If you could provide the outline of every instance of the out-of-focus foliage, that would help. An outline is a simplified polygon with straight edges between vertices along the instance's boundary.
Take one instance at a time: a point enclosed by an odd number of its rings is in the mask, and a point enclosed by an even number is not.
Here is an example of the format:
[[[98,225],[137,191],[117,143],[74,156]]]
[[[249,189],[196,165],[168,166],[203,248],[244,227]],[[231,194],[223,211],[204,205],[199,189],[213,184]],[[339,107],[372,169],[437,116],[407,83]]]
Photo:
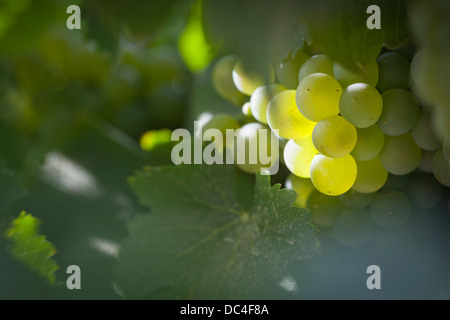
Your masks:
[[[51,258],[56,252],[56,250],[52,243],[46,240],[45,236],[39,234],[39,221],[30,214],[23,212],[12,222],[11,228],[7,231],[7,236],[11,242],[10,252],[17,259],[29,267],[34,271],[44,278],[52,285],[55,281],[55,277],[54,273],[58,268],[58,264]]]
[[[156,205],[176,205],[169,182],[180,183],[180,179],[168,179],[174,168],[166,168],[163,175],[155,168],[145,171],[148,176],[139,176],[143,183],[134,194],[126,180],[146,165],[171,165],[169,132],[180,127],[192,129],[194,120],[206,120],[219,113],[233,114],[241,123],[252,120],[243,116],[240,109],[220,97],[213,88],[211,77],[213,61],[229,53],[235,54],[249,68],[262,69],[302,50],[309,55],[322,52],[349,68],[362,66],[376,57],[383,48],[412,51],[406,9],[417,41],[426,48],[426,59],[422,66],[423,99],[441,106],[443,116],[437,118],[446,131],[448,91],[442,89],[448,82],[448,40],[448,3],[444,0],[408,2],[404,0],[351,1],[345,0],[220,1],[216,0],[189,1],[51,0],[2,0],[0,4],[0,235],[0,298],[119,298],[111,283],[118,281],[126,291],[125,296],[144,296],[154,287],[132,288],[123,285],[130,273],[140,266],[140,255],[129,255],[132,259],[127,266],[126,256],[137,249],[136,238],[148,241],[152,237],[139,227],[154,228],[151,221],[167,221],[146,198],[144,208],[137,203],[148,193]],[[341,261],[353,261],[355,251],[335,250],[325,240],[323,256],[284,278],[282,283],[295,283],[300,278],[301,293],[288,292],[275,283],[270,289],[273,296],[293,298],[306,297],[323,297],[316,286],[319,281],[332,297],[362,296],[358,288],[351,288],[342,296],[343,281],[352,277],[371,261],[362,247],[359,260],[348,268]],[[43,277],[56,284],[52,287],[32,269],[37,265],[20,262],[18,249],[11,255],[11,239],[23,244],[23,233],[16,232],[26,219],[35,232],[37,219],[43,221],[40,233],[46,236],[46,254],[58,250]],[[225,186],[220,190],[235,193],[236,200],[250,210],[254,197],[254,181],[244,174],[237,174],[235,189]],[[82,271],[83,290],[78,292],[65,289],[66,267],[73,264],[79,265]],[[376,249],[395,242],[394,252],[403,252],[401,244],[411,239],[409,231],[393,235],[387,233],[372,243]],[[414,214],[416,233],[424,246],[414,246],[417,252],[429,251],[426,214]],[[367,4],[377,4],[381,8],[382,30],[366,31]],[[81,30],[66,29],[67,7],[75,4],[81,7]],[[256,195],[271,193],[283,197],[282,208],[292,197],[260,181]],[[9,238],[4,234],[21,211],[32,212],[35,216],[21,216]],[[153,199],[160,185],[153,185],[149,178],[162,182],[167,192],[162,199]],[[212,176],[220,183],[230,176],[229,171],[218,171]],[[444,263],[437,269],[431,256],[428,269],[437,270],[445,280]],[[141,261],[151,263],[151,252],[147,247]],[[287,271],[280,265],[271,260],[271,270]],[[192,183],[209,186],[206,175]],[[237,273],[233,283],[238,285],[245,275]],[[117,263],[122,242],[127,250]],[[444,220],[438,231],[448,231]],[[412,275],[420,274],[422,270],[413,268]],[[275,175],[271,183],[284,180]],[[270,206],[263,198],[258,204]],[[188,268],[196,265],[182,260]],[[36,233],[33,241],[44,238]],[[174,203],[160,202],[171,198]],[[201,255],[199,264],[203,262],[206,255]],[[177,280],[186,270],[174,276]],[[187,240],[178,234],[180,242]],[[61,268],[53,273],[57,263]],[[191,280],[198,280],[198,272]]]

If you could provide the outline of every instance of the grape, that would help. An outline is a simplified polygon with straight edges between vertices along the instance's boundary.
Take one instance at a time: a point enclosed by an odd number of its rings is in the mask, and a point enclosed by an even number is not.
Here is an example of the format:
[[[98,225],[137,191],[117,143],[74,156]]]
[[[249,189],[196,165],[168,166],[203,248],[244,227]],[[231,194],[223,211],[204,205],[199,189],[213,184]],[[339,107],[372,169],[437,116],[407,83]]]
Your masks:
[[[361,128],[366,128],[375,124],[381,115],[383,107],[383,101],[379,92],[373,87],[364,83],[354,83],[343,90],[343,92],[340,98],[339,109],[342,116],[355,126]]]
[[[431,116],[431,111],[427,109],[421,109],[417,120],[411,132],[412,137],[416,143],[419,147],[425,150],[431,151],[439,149],[441,147],[441,143],[434,133],[434,129],[432,123]]]
[[[376,87],[378,80],[378,65],[375,59],[369,63],[363,68],[356,71],[349,69],[342,65],[338,63],[334,63],[333,68],[334,75],[343,88],[345,88],[352,84],[357,83],[364,83],[368,84],[373,87]]]
[[[433,156],[434,158],[435,151],[431,151],[423,150],[421,152],[421,160],[418,166],[419,169],[423,171],[428,173],[432,173],[433,171],[432,162],[433,164]]]
[[[371,193],[376,191],[380,189],[385,183],[388,177],[388,172],[383,166],[381,162],[379,156],[367,161],[356,161],[357,169],[357,176],[353,188],[355,190],[362,193]]]
[[[372,220],[378,225],[385,228],[389,228],[398,227],[406,223],[410,217],[412,212],[412,206],[407,196],[403,192],[393,190],[391,191],[385,191],[378,193],[369,209]]]
[[[248,117],[252,117],[251,106],[250,107],[250,102],[246,102],[242,107],[242,113],[246,116]]]
[[[267,119],[269,125],[272,130],[278,129],[279,136],[286,139],[300,139],[311,135],[314,127],[315,123],[305,118],[300,112],[297,107],[295,99],[296,95],[296,90],[287,90],[278,94],[270,101],[267,112]]]
[[[443,153],[445,158],[449,164],[450,166],[450,137],[448,137],[444,140],[443,145]]]
[[[337,115],[339,112],[339,101],[342,91],[341,87],[337,81],[332,76],[322,73],[315,73],[310,75],[309,75],[302,80],[299,85],[296,92],[296,100],[297,106],[301,113],[308,119],[316,122],[333,115]]]
[[[306,207],[306,205],[310,195],[315,189],[310,179],[300,178],[293,174],[289,174],[286,181],[285,185],[287,189],[293,189],[298,195],[295,202],[295,205],[301,207]]]
[[[411,176],[410,182],[406,188],[406,192],[409,196],[412,203],[415,208],[424,209],[431,209],[437,204],[440,199],[442,193],[442,189],[440,184],[431,175],[424,173],[413,173]]]
[[[308,60],[309,56],[303,52],[299,51],[295,57],[291,59],[289,58],[285,59],[277,66],[276,70],[276,74],[277,78],[282,85],[289,89],[296,89],[299,83],[298,76],[300,68],[305,61]]]
[[[306,147],[312,144],[312,130],[311,133],[309,136],[302,137],[304,138],[294,139],[294,140],[296,144],[302,147]]]
[[[407,185],[409,181],[410,177],[410,175],[400,175],[388,174],[388,177],[383,189],[390,190],[400,190],[404,189]]]
[[[223,139],[225,141],[225,145],[230,145],[231,141],[226,141],[226,130],[231,129],[236,130],[240,128],[240,125],[236,119],[230,115],[226,114],[217,114],[212,117],[205,123],[202,126],[202,131],[200,137],[200,132],[196,132],[197,138],[201,140],[206,130],[211,129],[218,129],[222,134]],[[214,141],[220,151],[224,148],[223,142],[218,141]]]
[[[450,167],[444,156],[442,149],[439,149],[435,154],[433,158],[433,162],[432,166],[434,175],[439,182],[445,186],[450,187]]]
[[[398,136],[407,133],[414,125],[417,119],[419,112],[419,107],[416,97],[408,91],[401,89],[394,89],[383,92],[382,96],[383,102],[383,109],[380,117],[377,123],[381,130],[386,134],[392,136]]]
[[[344,207],[337,197],[327,196],[314,189],[308,198],[307,203],[307,208],[313,212],[313,216],[312,223],[319,226],[328,227],[332,226],[341,213]]]
[[[339,195],[344,193],[352,187],[356,179],[357,169],[355,160],[349,155],[336,159],[327,157],[323,155],[316,155],[313,159],[310,172],[312,181],[317,190],[327,195]]]
[[[421,70],[419,69],[423,66],[424,62],[424,59],[426,59],[426,56],[424,55],[425,51],[421,48],[414,56],[411,63],[410,68],[410,72],[413,83],[418,84],[421,82],[419,81]]]
[[[297,176],[305,178],[310,178],[310,168],[312,160],[318,152],[314,147],[311,141],[310,146],[302,147],[295,143],[294,140],[289,140],[284,149],[284,161],[287,167],[291,172]]]
[[[304,62],[299,71],[298,78],[299,84],[307,76],[316,73],[323,73],[328,75],[333,76],[333,61],[327,56],[323,54],[318,54],[320,55],[315,55],[310,58]]]
[[[379,154],[383,147],[385,138],[384,134],[379,128],[376,124],[367,128],[356,128],[357,134],[357,140],[355,146],[351,152],[351,155],[356,159],[362,161],[366,161],[372,159]]]
[[[340,201],[346,206],[352,208],[365,208],[369,206],[373,200],[376,194],[375,192],[373,193],[362,193],[358,192],[353,189],[350,189],[350,190],[343,194],[339,196],[338,196]]]
[[[403,175],[412,172],[417,167],[420,162],[421,156],[421,150],[415,143],[412,138],[410,133],[393,137],[389,136],[385,136],[385,143],[381,151],[380,156],[381,162],[388,172],[398,175]]]
[[[410,67],[410,63],[407,58],[400,54],[395,52],[388,52],[379,56],[377,59],[379,74],[377,88],[382,92],[391,89],[407,89],[411,86]]]
[[[271,147],[277,145],[277,141],[273,140],[269,129],[265,126],[259,123],[248,123],[236,131],[236,142],[234,145],[235,162],[240,169],[248,173],[254,173],[258,172],[263,168],[268,168],[275,164],[273,163],[265,164],[261,163],[259,155],[260,147],[266,148],[268,156],[271,156],[271,159],[278,159],[278,148],[273,148]],[[262,141],[260,138],[260,129],[266,130],[266,141]],[[244,162],[240,160],[238,155],[245,151],[245,155]],[[245,148],[237,150],[244,141],[245,143]],[[252,158],[256,159],[256,163],[251,163]],[[254,150],[255,154],[249,155],[252,150]],[[255,149],[250,148],[250,145],[255,146]]]
[[[228,55],[223,57],[218,61],[216,63],[212,71],[212,82],[213,86],[216,91],[221,97],[230,101],[236,105],[240,105],[244,99],[244,95],[237,89],[233,81],[232,73],[235,65],[238,59],[232,55]]]
[[[369,242],[372,237],[374,227],[370,219],[369,213],[367,209],[346,209],[336,221],[333,229],[333,233],[337,241],[346,247],[357,248],[362,246]]]
[[[312,135],[312,141],[316,149],[325,156],[335,158],[340,158],[350,153],[356,144],[357,134],[355,127],[342,117],[337,115],[335,116],[331,116],[320,121],[314,127]]]
[[[279,84],[273,84],[271,85],[258,87],[251,96],[250,102],[251,112],[255,119],[264,124],[267,124],[267,111],[268,105],[270,101],[274,96],[283,91],[287,89]]]
[[[243,65],[241,60],[239,60],[234,67],[232,74],[233,81],[235,85],[238,90],[246,95],[251,96],[255,89],[261,86],[273,83],[274,79],[274,73],[273,69],[269,68],[263,73],[251,70],[247,70]]]
[[[153,130],[145,132],[141,137],[139,141],[142,150],[148,151],[152,151],[166,144],[170,144],[171,142],[172,131],[168,129],[161,129],[159,130]]]

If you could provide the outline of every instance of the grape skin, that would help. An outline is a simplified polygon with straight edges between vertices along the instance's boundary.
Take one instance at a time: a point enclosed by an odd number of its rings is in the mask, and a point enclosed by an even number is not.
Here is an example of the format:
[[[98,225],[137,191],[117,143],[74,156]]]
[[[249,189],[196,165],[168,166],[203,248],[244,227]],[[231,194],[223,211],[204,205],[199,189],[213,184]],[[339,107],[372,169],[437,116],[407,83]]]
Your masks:
[[[342,89],[336,79],[329,75],[322,73],[315,73],[305,77],[300,83],[296,92],[296,101],[299,111],[309,120],[317,122],[325,118],[339,113],[339,100],[342,93]]]
[[[333,158],[340,158],[350,153],[353,149],[357,140],[357,133],[355,127],[347,121],[342,116],[331,116],[318,122],[315,126],[312,135],[312,141],[316,149],[324,155]]]
[[[295,99],[296,97],[296,90],[286,90],[275,96],[269,103],[267,111],[267,118],[269,126],[273,130],[278,130],[278,134],[281,138],[288,139],[301,139],[310,136],[315,125],[315,122],[306,119],[300,112],[297,107]]]
[[[381,162],[388,172],[398,175],[403,175],[411,172],[419,165],[421,157],[421,150],[415,143],[412,138],[410,133],[394,137],[388,136],[385,137],[385,143],[381,151],[380,156]]]
[[[279,84],[272,84],[272,85],[257,87],[251,96],[250,103],[251,112],[255,119],[261,123],[267,124],[267,111],[268,105],[271,99],[279,93],[287,89]]]
[[[365,161],[370,160],[377,156],[381,151],[383,147],[385,138],[384,134],[376,124],[372,126],[367,128],[356,128],[357,134],[357,140],[355,146],[352,151],[351,154],[354,158],[361,161]]]
[[[380,117],[383,107],[383,101],[379,92],[373,87],[364,83],[355,83],[345,88],[340,98],[339,107],[341,115],[356,127],[361,128],[366,128],[375,124]]]
[[[323,73],[334,77],[333,68],[333,61],[327,56],[323,54],[319,54],[313,56],[304,62],[299,70],[298,79],[299,84],[307,76],[316,73]]]
[[[311,170],[310,172],[312,181],[317,190],[327,195],[336,196],[344,193],[352,187],[356,179],[357,169],[355,160],[349,154],[341,158],[333,159],[319,154],[314,157],[311,166]]]
[[[377,195],[369,209],[373,221],[378,225],[385,228],[391,228],[398,227],[406,223],[410,218],[412,211],[412,207],[411,203],[406,195],[399,191],[391,190],[393,191],[387,191],[381,192]]]
[[[419,107],[416,97],[408,91],[401,89],[392,89],[387,91],[383,92],[382,96],[383,104],[383,109],[380,117],[377,123],[380,129],[386,134],[392,136],[398,136],[406,133],[411,130],[415,123],[419,114]]]

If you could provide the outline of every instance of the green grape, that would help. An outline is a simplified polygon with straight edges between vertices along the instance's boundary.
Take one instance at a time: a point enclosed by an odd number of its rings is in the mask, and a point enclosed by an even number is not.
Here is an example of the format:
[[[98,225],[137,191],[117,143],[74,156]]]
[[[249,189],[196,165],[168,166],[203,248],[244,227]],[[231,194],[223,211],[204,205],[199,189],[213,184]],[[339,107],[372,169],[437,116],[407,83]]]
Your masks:
[[[376,124],[367,128],[356,128],[357,134],[357,140],[355,146],[351,152],[351,155],[356,159],[362,161],[366,161],[372,159],[379,154],[383,147],[385,138],[384,134],[379,128]]]
[[[202,131],[200,137],[200,131],[195,133],[197,137],[201,140],[206,130],[211,129],[218,129],[221,133],[223,138],[222,142],[218,141],[214,141],[220,151],[227,145],[231,145],[231,141],[226,141],[226,130],[229,129],[236,130],[240,128],[240,124],[235,118],[228,114],[216,114],[210,118],[207,122],[202,125]]]
[[[413,173],[411,176],[410,182],[405,190],[409,197],[414,207],[414,208],[425,209],[430,209],[434,207],[439,201],[441,197],[442,192],[442,188],[438,181],[428,174],[419,172],[417,173]]]
[[[421,148],[425,150],[432,151],[439,149],[442,145],[440,141],[434,132],[434,130],[431,117],[432,117],[431,111],[428,109],[421,109],[417,120],[411,131],[412,137],[417,145]]]
[[[245,116],[250,117],[254,116],[252,115],[250,102],[246,102],[242,107],[242,112]]]
[[[357,169],[357,176],[353,188],[355,190],[362,193],[371,193],[377,191],[382,188],[386,181],[388,177],[388,172],[383,166],[381,162],[379,156],[367,161],[356,161]]]
[[[340,158],[350,153],[356,144],[357,134],[355,127],[342,117],[340,116],[331,116],[320,121],[315,126],[312,135],[312,141],[316,149],[325,156],[335,158]]]
[[[314,187],[314,189],[308,198],[306,207],[312,211],[314,215],[313,216],[312,223],[319,226],[325,227],[329,227],[334,225],[337,219],[341,213],[344,209],[344,207],[337,197],[327,196],[318,191]]]
[[[235,65],[238,60],[235,56],[231,55],[227,55],[218,60],[214,66],[212,72],[212,82],[213,86],[216,91],[221,97],[230,101],[235,105],[239,105],[244,101],[244,96],[236,87],[233,81],[232,73]]]
[[[405,188],[408,184],[409,183],[410,175],[406,174],[407,175],[400,175],[388,174],[388,177],[383,189],[388,190],[401,190]]]
[[[288,189],[293,189],[298,195],[295,202],[295,205],[301,207],[306,207],[308,199],[310,195],[315,189],[310,179],[301,178],[291,173],[289,174],[285,183],[285,187]]]
[[[424,172],[431,173],[433,172],[433,166],[432,168],[433,159],[435,152],[436,151],[432,151],[422,150],[421,153],[421,158],[418,168]]]
[[[343,194],[339,196],[338,196],[340,201],[346,206],[352,208],[365,208],[369,206],[372,202],[376,194],[375,192],[371,193],[362,193],[358,192],[353,189],[350,189],[350,190]]]
[[[268,68],[265,72],[260,72],[251,70],[247,70],[243,65],[242,61],[239,60],[234,67],[232,72],[232,76],[234,84],[239,91],[246,95],[251,96],[255,89],[261,86],[270,84],[274,82],[274,72],[272,68]]]
[[[255,119],[263,124],[267,124],[267,111],[268,105],[271,100],[275,96],[279,93],[286,90],[286,88],[279,84],[271,84],[273,85],[263,86],[256,88],[251,96],[250,102],[251,112]]]
[[[307,119],[317,122],[325,118],[339,113],[339,100],[342,93],[342,89],[338,82],[331,76],[323,73],[315,73],[305,77],[300,83],[296,92],[296,100],[297,106],[300,111]]]
[[[450,187],[450,166],[448,162],[446,160],[443,153],[442,149],[437,150],[433,158],[433,162],[432,166],[434,175],[439,182],[445,186]]]
[[[380,117],[377,123],[381,130],[386,134],[392,136],[398,136],[406,133],[411,130],[415,123],[419,114],[419,107],[416,97],[408,91],[401,89],[394,89],[383,92],[382,96],[383,102],[383,109]]]
[[[445,158],[449,164],[450,166],[450,137],[448,137],[444,140],[443,144],[443,148],[442,146],[444,156]]]
[[[294,174],[299,177],[306,178],[310,178],[310,168],[312,160],[318,152],[314,147],[311,141],[310,146],[302,147],[296,144],[294,140],[289,140],[284,149],[284,161],[288,169]]]
[[[298,109],[295,100],[296,94],[296,90],[287,90],[278,94],[270,101],[267,112],[267,118],[269,126],[273,130],[278,130],[278,135],[285,139],[299,139],[310,136],[315,125],[315,122],[309,120],[302,115]]]
[[[259,123],[248,123],[236,131],[236,142],[234,145],[235,162],[240,169],[248,173],[257,173],[263,168],[268,168],[274,165],[276,163],[263,164],[259,156],[260,147],[267,149],[267,155],[274,159],[278,159],[278,148],[273,148],[271,147],[277,145],[277,141],[273,139],[269,129],[265,126]],[[266,137],[265,141],[261,140],[260,133],[260,129],[266,130]],[[237,150],[237,148],[240,144],[240,143],[245,142],[245,146],[244,150]],[[240,161],[239,156],[240,152],[245,152],[245,157],[244,161]],[[252,150],[256,153],[251,155],[249,154]],[[251,163],[254,158],[256,163]],[[250,145],[256,147],[251,149]]]
[[[388,52],[379,56],[377,59],[379,74],[377,88],[382,92],[391,89],[408,89],[411,85],[410,67],[410,63],[407,58],[400,54],[395,52]]]
[[[311,130],[311,134],[302,138],[296,139],[294,139],[295,143],[300,146],[302,147],[306,147],[312,144],[312,132]]]
[[[383,107],[383,101],[381,96],[377,89],[365,83],[354,83],[344,89],[340,99],[339,106],[340,114],[351,123],[358,128],[366,128],[375,124],[381,115]]]
[[[328,75],[333,76],[333,61],[327,56],[323,54],[319,54],[313,56],[304,62],[301,67],[299,71],[298,77],[298,81],[300,84],[302,80],[309,75],[316,73],[323,73]]]
[[[171,144],[171,141],[172,131],[168,129],[162,129],[158,130],[153,130],[145,132],[141,137],[139,141],[142,150],[149,151],[157,150],[160,147],[166,144]]]
[[[368,84],[373,87],[376,87],[378,80],[378,65],[375,59],[364,67],[356,71],[349,69],[342,65],[338,63],[334,63],[333,67],[334,75],[336,79],[341,84],[342,88],[345,88],[352,84],[357,83],[364,83]]]
[[[357,169],[355,160],[349,155],[336,159],[327,157],[323,155],[316,155],[313,159],[310,172],[312,181],[317,190],[327,195],[339,195],[344,193],[352,187],[356,179]]]
[[[335,223],[333,230],[333,234],[338,242],[347,247],[356,248],[361,247],[369,242],[372,237],[374,227],[372,222],[371,222],[369,213],[367,209],[345,209]]]
[[[296,89],[299,83],[298,76],[300,68],[305,61],[308,60],[309,56],[300,50],[295,57],[291,59],[291,58],[284,59],[276,68],[276,75],[279,82],[285,87],[289,89]]]
[[[424,63],[424,59],[426,59],[425,52],[422,48],[414,56],[411,63],[410,68],[410,72],[413,83],[418,84],[420,83],[419,78],[420,80],[420,73],[423,71],[419,70],[423,67]]]
[[[385,136],[385,143],[380,153],[380,158],[383,165],[387,171],[393,174],[400,175],[406,174],[411,172],[417,167],[420,162],[421,156],[421,150],[415,143],[412,138],[410,132],[403,135],[393,137],[389,136]]]
[[[412,207],[411,203],[406,195],[399,191],[394,190],[390,191],[382,191],[377,195],[369,209],[372,220],[378,225],[385,228],[389,228],[398,227],[406,223],[410,217],[412,212]]]

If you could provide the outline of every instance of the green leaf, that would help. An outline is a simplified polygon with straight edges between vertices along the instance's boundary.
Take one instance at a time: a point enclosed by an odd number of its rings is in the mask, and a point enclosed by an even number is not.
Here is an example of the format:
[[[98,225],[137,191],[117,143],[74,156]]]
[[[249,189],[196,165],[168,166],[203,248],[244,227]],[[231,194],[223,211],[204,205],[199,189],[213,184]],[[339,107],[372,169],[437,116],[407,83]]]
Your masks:
[[[11,242],[10,251],[13,256],[14,257],[42,276],[49,284],[53,284],[55,281],[55,277],[54,272],[58,269],[58,265],[51,257],[57,252],[54,246],[51,242],[47,241],[45,236],[38,234],[39,228],[39,220],[29,214],[22,212],[13,222],[7,233],[7,238],[9,238]]]
[[[371,30],[367,28],[366,21],[369,16],[366,12],[368,6],[375,3],[374,1],[364,0],[357,1],[347,0],[334,1],[331,5],[333,10],[327,9],[324,14],[316,13],[316,15],[308,18],[309,26],[313,42],[326,54],[336,61],[352,69],[362,68],[370,62],[376,59],[382,48],[384,39],[382,30],[375,29]],[[383,9],[381,9],[381,15],[383,15]]]
[[[85,2],[87,7],[94,12],[100,13],[102,19],[108,23],[113,27],[120,29],[124,23],[132,33],[137,36],[153,36],[160,31],[164,24],[168,19],[173,9],[180,4],[178,0],[156,1],[145,1],[133,0],[125,2],[120,0],[111,0],[107,1],[99,0],[93,0]]]
[[[8,205],[10,203],[24,196],[27,192],[13,172],[6,168],[0,163],[0,212],[4,210]]]
[[[294,56],[298,49],[302,48],[304,41],[310,41],[307,30],[300,20],[299,15],[303,7],[308,5],[305,1],[293,0],[266,1],[252,0],[243,1],[235,0],[224,1],[214,0],[203,0],[202,4],[203,22],[207,38],[215,47],[225,52],[232,52],[242,59],[245,65],[254,70],[266,70],[267,64],[279,62],[292,52]]]
[[[292,206],[297,195],[292,190],[280,189],[280,185],[270,186],[270,176],[257,175],[254,191],[254,201],[250,210],[242,209],[235,193],[252,195],[251,190],[244,190],[236,184],[240,173],[233,165],[181,165],[162,167],[148,167],[129,180],[141,203],[152,208],[152,214],[143,214],[136,217],[129,223],[130,238],[125,241],[121,248],[116,276],[118,290],[127,298],[152,298],[165,291],[164,298],[187,299],[253,299],[267,297],[266,289],[291,271],[296,262],[315,256],[320,250],[318,242],[314,235],[315,229],[309,222],[312,215],[308,210]]]
[[[395,50],[411,44],[412,41],[409,29],[406,5],[406,0],[380,0],[381,18],[381,25],[384,35],[384,46],[391,50]]]

